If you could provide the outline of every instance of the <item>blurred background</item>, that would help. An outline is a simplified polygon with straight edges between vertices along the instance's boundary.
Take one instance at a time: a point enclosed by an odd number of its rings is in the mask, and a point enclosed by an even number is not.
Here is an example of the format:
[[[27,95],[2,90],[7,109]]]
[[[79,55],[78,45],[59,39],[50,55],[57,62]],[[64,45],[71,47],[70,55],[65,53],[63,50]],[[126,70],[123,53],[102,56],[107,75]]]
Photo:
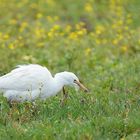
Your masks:
[[[106,1],[102,0],[67,0],[69,1],[62,0],[56,1],[58,0],[13,0],[10,2],[7,0],[0,0],[0,10],[1,8],[0,17],[0,73],[7,71],[18,64],[33,63],[38,63],[46,66],[54,72],[65,70],[79,71],[77,69],[84,69],[83,72],[89,69],[94,70],[97,65],[102,65],[106,63],[111,63],[116,59],[120,59],[124,56],[128,58],[137,53],[139,53],[140,47],[140,17],[140,0],[110,0]]]

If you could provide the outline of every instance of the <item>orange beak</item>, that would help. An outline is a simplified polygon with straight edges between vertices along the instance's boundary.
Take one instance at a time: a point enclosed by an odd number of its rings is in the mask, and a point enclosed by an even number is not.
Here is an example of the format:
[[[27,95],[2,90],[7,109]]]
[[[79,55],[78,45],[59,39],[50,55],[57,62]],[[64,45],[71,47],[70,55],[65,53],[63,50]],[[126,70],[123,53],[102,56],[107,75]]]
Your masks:
[[[85,91],[83,92],[88,92],[89,91],[83,84],[78,81],[74,81],[74,83],[75,83],[83,90]]]

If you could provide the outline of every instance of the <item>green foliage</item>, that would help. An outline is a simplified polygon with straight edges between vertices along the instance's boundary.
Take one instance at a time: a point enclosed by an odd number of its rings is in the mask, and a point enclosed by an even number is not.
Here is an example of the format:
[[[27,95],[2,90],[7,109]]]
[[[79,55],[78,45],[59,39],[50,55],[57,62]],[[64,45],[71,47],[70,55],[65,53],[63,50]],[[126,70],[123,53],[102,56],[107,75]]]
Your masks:
[[[70,140],[74,140],[78,139],[83,140],[119,139],[124,140],[140,139],[140,96],[140,84],[139,80],[140,74],[140,68],[139,63],[140,57],[139,53],[140,47],[139,8],[140,0],[135,0],[131,1],[127,0],[111,0],[107,1],[101,0],[71,0],[67,1],[63,0],[13,0],[10,2],[6,0],[1,0],[0,3],[0,64],[0,75],[7,73],[17,65],[22,64],[37,63],[45,66],[51,71],[53,75],[58,72],[67,70],[75,73],[90,90],[90,93],[85,94],[81,91],[77,92],[71,88],[67,88],[69,96],[64,105],[61,104],[62,96],[61,94],[43,101],[38,100],[34,103],[27,102],[18,104],[14,104],[11,109],[5,98],[1,94],[0,99],[0,139],[3,140],[22,140],[31,139],[35,140],[42,139],[53,139],[60,140],[65,139]]]

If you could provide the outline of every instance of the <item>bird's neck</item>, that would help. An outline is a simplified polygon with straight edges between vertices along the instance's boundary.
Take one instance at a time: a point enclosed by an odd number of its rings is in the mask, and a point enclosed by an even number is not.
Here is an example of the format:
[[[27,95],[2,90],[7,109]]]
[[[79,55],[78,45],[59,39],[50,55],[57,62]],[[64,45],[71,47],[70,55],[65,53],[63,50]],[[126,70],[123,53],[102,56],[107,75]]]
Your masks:
[[[53,79],[53,85],[52,83],[53,87],[52,86],[54,94],[56,94],[60,91],[61,91],[65,84],[65,82],[63,81],[64,80],[59,77],[55,76]]]

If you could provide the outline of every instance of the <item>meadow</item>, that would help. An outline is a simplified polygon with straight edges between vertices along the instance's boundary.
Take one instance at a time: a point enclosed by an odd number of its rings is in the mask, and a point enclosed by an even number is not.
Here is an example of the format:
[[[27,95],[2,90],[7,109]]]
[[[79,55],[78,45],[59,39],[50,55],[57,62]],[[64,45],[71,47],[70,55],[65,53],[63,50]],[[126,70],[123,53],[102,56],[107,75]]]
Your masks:
[[[65,70],[74,72],[86,86],[91,90],[88,94],[81,91],[76,91],[72,88],[66,87],[69,96],[64,105],[60,104],[63,97],[61,93],[44,101],[36,100],[35,105],[29,102],[21,103],[10,108],[5,98],[0,93],[0,140],[76,140],[140,140],[140,52],[140,0],[58,0],[10,0],[0,0],[0,75],[2,76],[20,64],[28,64],[33,63],[45,66],[54,74]]]

